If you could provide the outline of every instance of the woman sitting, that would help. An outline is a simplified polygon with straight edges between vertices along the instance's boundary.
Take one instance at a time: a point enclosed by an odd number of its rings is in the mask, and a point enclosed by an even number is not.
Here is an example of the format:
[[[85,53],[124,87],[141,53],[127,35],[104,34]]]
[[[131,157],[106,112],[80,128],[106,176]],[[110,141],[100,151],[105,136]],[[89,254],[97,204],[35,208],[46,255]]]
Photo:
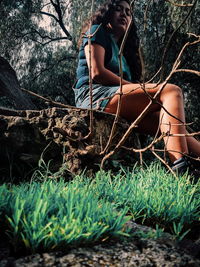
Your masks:
[[[120,88],[120,76],[118,55],[121,43],[128,26],[132,19],[132,11],[128,0],[121,1],[109,1],[103,5],[93,17],[91,29],[88,22],[85,28],[85,34],[80,47],[77,74],[77,81],[74,89],[76,106],[83,108],[90,108],[89,71],[89,66],[91,65],[93,104],[93,108],[97,108],[106,112],[115,114],[117,110]],[[137,128],[137,132],[153,135],[157,132],[159,126],[161,132],[167,133],[170,129],[170,134],[174,135],[181,134],[180,136],[169,136],[164,138],[166,148],[172,163],[172,169],[181,175],[188,170],[192,173],[198,172],[186,155],[191,153],[196,157],[200,157],[200,143],[193,137],[186,137],[185,117],[184,110],[183,95],[181,90],[177,85],[167,83],[156,99],[161,105],[155,103],[150,106],[146,115],[140,122]],[[132,23],[124,48],[122,60],[123,77],[122,82],[122,92],[120,116],[132,122],[137,118],[150,102],[149,98],[140,85],[141,71],[141,63],[139,55],[139,41],[134,23]],[[152,98],[163,84],[158,84],[145,84],[145,89]],[[92,34],[91,43],[91,47],[89,44],[88,34]]]

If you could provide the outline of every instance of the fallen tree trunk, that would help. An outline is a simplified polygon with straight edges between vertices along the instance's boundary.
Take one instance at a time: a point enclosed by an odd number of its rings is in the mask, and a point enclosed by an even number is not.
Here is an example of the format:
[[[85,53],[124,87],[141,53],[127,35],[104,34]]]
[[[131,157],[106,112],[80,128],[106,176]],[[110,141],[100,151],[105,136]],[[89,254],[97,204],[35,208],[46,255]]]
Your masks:
[[[38,111],[30,110],[20,111],[5,109],[0,109],[0,163],[1,173],[4,177],[7,176],[25,175],[38,165],[38,161],[42,158],[46,163],[51,160],[49,167],[51,171],[57,171],[63,168],[66,173],[70,173],[77,174],[86,169],[88,173],[93,173],[99,169],[100,163],[103,156],[99,154],[105,146],[108,140],[114,119],[114,115],[98,111],[94,111],[94,119],[93,124],[94,131],[91,137],[85,139],[89,132],[89,126],[90,120],[89,111],[75,108],[52,108]],[[134,164],[136,157],[131,152],[121,149],[116,155],[107,161],[106,168],[111,169],[120,165],[118,164],[127,165]],[[129,124],[124,120],[120,118],[111,148],[116,145],[124,133],[128,128]],[[137,135],[133,134],[127,140],[126,146],[131,147],[139,147],[140,143]]]

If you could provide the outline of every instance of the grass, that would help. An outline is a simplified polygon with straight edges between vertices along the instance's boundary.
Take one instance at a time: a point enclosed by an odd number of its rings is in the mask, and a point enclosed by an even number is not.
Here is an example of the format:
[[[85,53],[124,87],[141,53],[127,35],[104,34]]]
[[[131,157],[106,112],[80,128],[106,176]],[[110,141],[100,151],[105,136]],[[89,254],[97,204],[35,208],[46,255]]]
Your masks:
[[[169,174],[157,164],[153,164],[143,170],[136,168],[132,170],[121,170],[118,174],[114,176],[109,172],[99,171],[93,179],[85,177],[84,174],[76,177],[70,182],[64,182],[61,177],[59,180],[51,180],[46,177],[44,181],[40,182],[34,182],[11,186],[4,184],[0,187],[0,223],[8,236],[15,252],[26,249],[30,253],[45,251],[63,250],[68,247],[104,241],[110,238],[117,237],[129,236],[129,230],[126,226],[126,222],[131,219],[144,224],[155,226],[157,235],[161,233],[161,228],[171,232],[178,239],[184,238],[194,223],[198,223],[200,216],[200,199],[199,195],[200,183],[196,184],[191,184],[188,178],[182,177],[178,180]]]

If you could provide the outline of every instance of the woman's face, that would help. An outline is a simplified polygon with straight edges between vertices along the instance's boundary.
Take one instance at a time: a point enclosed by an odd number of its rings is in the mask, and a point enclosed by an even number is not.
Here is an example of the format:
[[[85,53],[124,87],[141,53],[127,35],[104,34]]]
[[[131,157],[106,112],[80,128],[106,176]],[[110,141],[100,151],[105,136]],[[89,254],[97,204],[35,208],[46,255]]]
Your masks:
[[[125,1],[119,1],[114,8],[114,9],[110,22],[110,24],[114,34],[123,35],[125,32],[130,22],[132,17],[131,12],[130,5]]]

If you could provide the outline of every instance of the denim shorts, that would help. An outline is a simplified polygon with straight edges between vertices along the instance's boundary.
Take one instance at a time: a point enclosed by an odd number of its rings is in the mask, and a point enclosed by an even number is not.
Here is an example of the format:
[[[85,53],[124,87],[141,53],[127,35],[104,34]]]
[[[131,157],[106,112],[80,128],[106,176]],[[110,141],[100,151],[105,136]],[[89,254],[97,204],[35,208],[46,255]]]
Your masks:
[[[119,86],[105,86],[98,84],[93,84],[92,87],[92,107],[93,109],[104,110],[109,101],[119,88]],[[75,101],[76,107],[85,108],[90,108],[90,98],[89,85],[83,85],[83,86],[77,89],[73,89],[75,94]]]

